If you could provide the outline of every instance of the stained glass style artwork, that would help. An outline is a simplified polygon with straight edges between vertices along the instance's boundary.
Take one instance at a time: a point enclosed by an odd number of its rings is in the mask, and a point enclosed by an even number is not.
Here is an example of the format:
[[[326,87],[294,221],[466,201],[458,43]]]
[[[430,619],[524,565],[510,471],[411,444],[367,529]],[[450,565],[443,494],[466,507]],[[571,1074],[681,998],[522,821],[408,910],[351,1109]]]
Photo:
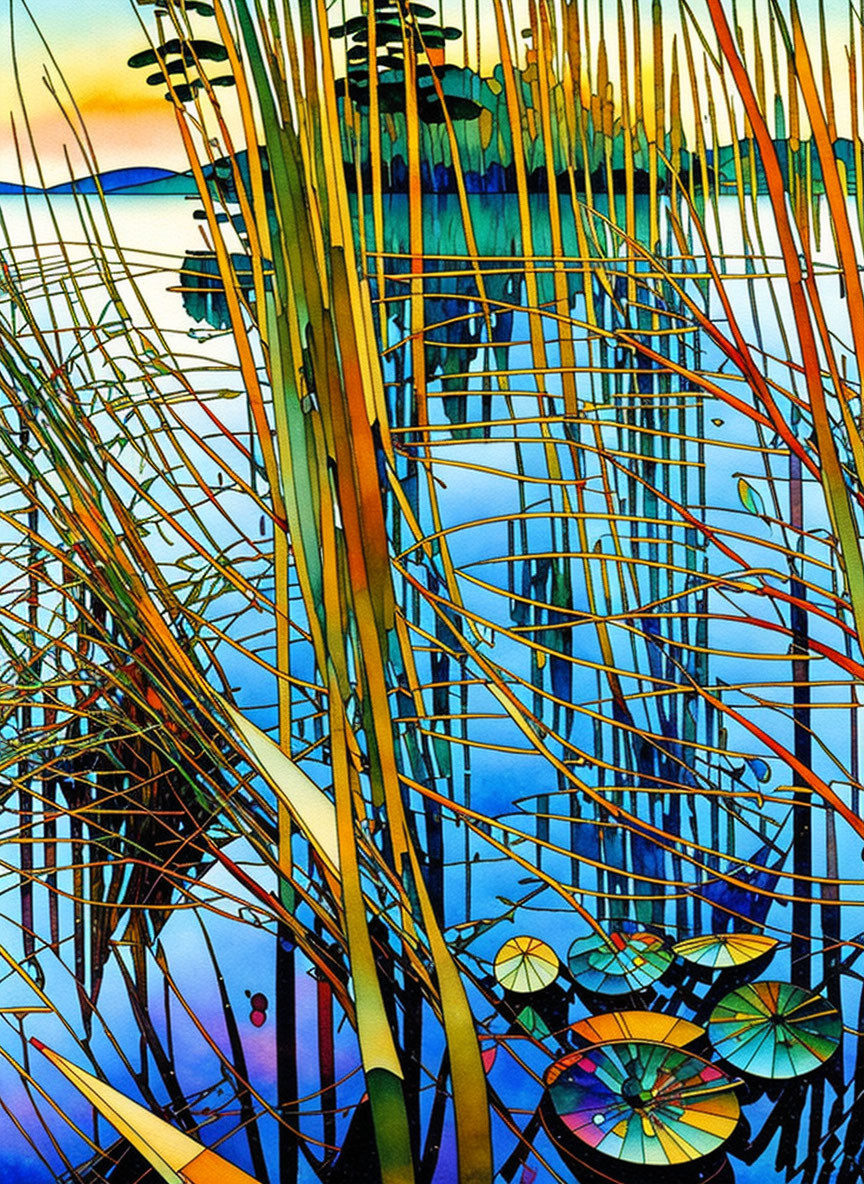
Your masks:
[[[740,1071],[764,1078],[786,1078],[806,1074],[816,1069],[834,1055],[840,1043],[843,1025],[840,1015],[824,996],[785,982],[760,981],[745,985],[729,993],[712,1012],[708,1028],[709,1037],[718,1054]]]
[[[640,1010],[625,1010],[590,1016],[571,1024],[571,1032],[588,1043],[601,1043],[620,1040],[657,1042],[684,1048],[704,1035],[705,1029],[691,1021],[658,1011]]]
[[[255,1184],[254,1178],[191,1138],[181,1130],[146,1109],[112,1087],[47,1047],[32,1037],[31,1043],[93,1106],[144,1158],[162,1178],[174,1184],[245,1184]]]
[[[0,4],[0,1184],[860,1184],[864,1147],[864,11],[861,0],[6,0]]]
[[[543,1039],[551,1035],[550,1030],[546,1022],[540,1013],[530,1005],[526,1005],[518,1013],[516,1018],[517,1024],[530,1035],[538,1039]]]
[[[675,954],[688,962],[718,970],[742,965],[757,959],[774,950],[778,944],[777,939],[760,934],[734,932],[726,934],[707,935],[691,938],[675,943],[673,950]]]
[[[560,963],[557,955],[551,946],[537,938],[529,936],[517,936],[504,943],[495,956],[494,971],[497,981],[507,990],[517,994],[525,994],[542,990],[556,980],[560,970]]]
[[[654,1167],[688,1163],[717,1151],[731,1137],[740,1117],[735,1080],[699,1057],[665,1044],[629,1041],[601,1044],[561,1059],[548,1071],[546,1083],[555,1111],[568,1131],[592,1149],[617,1160]]]
[[[568,951],[568,967],[577,984],[589,992],[607,995],[615,995],[646,988],[662,976],[668,969],[673,959],[673,953],[658,935],[647,933],[614,933],[606,937],[592,935],[576,940]]]

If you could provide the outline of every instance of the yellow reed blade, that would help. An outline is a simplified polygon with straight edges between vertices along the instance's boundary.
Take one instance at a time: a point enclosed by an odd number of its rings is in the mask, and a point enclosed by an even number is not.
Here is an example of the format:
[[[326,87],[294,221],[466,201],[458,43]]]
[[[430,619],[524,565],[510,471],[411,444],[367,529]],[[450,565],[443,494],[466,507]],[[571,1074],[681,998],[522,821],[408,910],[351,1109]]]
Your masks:
[[[147,1161],[170,1184],[258,1184],[253,1178],[147,1109],[47,1047],[34,1037],[30,1043],[47,1058],[94,1107]]]

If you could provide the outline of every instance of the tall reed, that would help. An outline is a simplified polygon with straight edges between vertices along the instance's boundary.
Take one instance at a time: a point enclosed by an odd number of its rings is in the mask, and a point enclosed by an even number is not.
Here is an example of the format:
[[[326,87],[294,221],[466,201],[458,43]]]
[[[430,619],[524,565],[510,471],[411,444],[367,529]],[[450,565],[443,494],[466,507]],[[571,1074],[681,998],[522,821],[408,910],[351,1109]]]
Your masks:
[[[839,995],[839,968],[860,954],[858,884],[837,853],[864,830],[858,809],[857,684],[862,674],[860,246],[837,137],[844,85],[858,129],[860,33],[852,11],[847,77],[831,60],[821,7],[817,53],[797,3],[732,19],[728,4],[530,2],[466,14],[483,43],[473,57],[465,27],[459,80],[424,7],[400,1],[331,17],[324,3],[164,0],[140,24],[197,190],[233,360],[188,357],[148,310],[141,284],[160,261],[120,250],[107,197],[76,198],[84,256],[55,221],[53,254],[39,238],[36,207],[23,199],[32,248],[8,240],[0,342],[4,503],[4,792],[19,814],[11,862],[19,889],[20,955],[0,954],[94,1067],[119,1061],[146,1103],[206,1138],[177,1067],[170,1016],[181,1015],[235,1090],[249,1164],[262,1182],[275,1167],[266,1132],[279,1131],[275,1180],[343,1174],[367,1118],[382,1181],[431,1181],[452,1169],[439,1152],[452,1115],[460,1181],[485,1182],[528,1161],[560,1179],[540,1126],[538,1066],[556,1059],[571,1005],[562,986],[547,1037],[494,981],[491,961],[514,921],[552,939],[646,928],[674,937],[747,924],[790,940],[789,976]],[[214,926],[227,919],[266,930],[275,952],[276,1093],[255,1079]],[[224,1042],[210,1032],[170,956],[171,921],[190,908],[200,917],[225,1022]],[[144,1050],[139,1058],[102,1013],[121,982]],[[363,1089],[339,1079],[345,1020],[354,1032]],[[493,156],[514,190],[507,198],[473,194]],[[71,101],[56,89],[89,170],[99,166]],[[817,724],[849,711],[852,742],[833,745]],[[306,971],[315,974],[314,1042],[302,1028]],[[453,203],[431,194],[436,163],[452,181]],[[854,1123],[846,1116],[839,1167],[856,1156]],[[514,1081],[539,1107],[520,1124]],[[38,1076],[24,1056],[11,1063],[33,1092]],[[181,285],[188,297],[201,279],[188,256]],[[404,146],[405,195],[393,193],[398,151]],[[67,974],[82,1015],[60,1004]],[[664,986],[663,1006],[685,1007],[685,994]],[[299,1094],[314,1075],[320,1115]],[[349,74],[365,53],[365,90]],[[843,292],[838,321],[827,284]],[[165,1022],[149,1017],[162,990]],[[230,413],[238,393],[249,424]]]

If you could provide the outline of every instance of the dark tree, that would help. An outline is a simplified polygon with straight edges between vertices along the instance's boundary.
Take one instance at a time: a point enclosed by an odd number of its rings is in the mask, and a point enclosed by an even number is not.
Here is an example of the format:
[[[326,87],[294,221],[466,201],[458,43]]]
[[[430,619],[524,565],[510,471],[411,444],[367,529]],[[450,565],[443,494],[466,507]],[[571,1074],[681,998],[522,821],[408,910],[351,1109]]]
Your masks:
[[[404,112],[406,98],[404,53],[406,40],[410,40],[418,57],[417,74],[418,114],[424,124],[444,123],[444,111],[434,88],[433,70],[442,84],[447,77],[467,73],[461,68],[443,61],[445,42],[458,39],[463,35],[460,29],[433,23],[434,10],[422,4],[395,0],[376,0],[374,7],[376,48],[374,69],[377,75],[377,91],[380,111],[384,114]],[[348,39],[346,77],[339,82],[341,93],[347,95],[364,111],[369,107],[370,66],[369,27],[366,16],[357,16],[330,30],[331,37]],[[447,112],[452,120],[474,120],[483,108],[473,100],[457,95],[446,95]]]

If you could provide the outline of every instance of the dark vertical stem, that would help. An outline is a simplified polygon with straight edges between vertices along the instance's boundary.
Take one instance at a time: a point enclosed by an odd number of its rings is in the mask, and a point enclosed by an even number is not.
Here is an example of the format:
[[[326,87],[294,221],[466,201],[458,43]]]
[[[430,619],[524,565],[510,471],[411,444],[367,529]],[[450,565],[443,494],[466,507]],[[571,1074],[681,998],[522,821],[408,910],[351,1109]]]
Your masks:
[[[449,1057],[445,1049],[436,1080],[435,1091],[428,1121],[425,1141],[419,1174],[419,1184],[432,1184],[440,1153],[448,1098],[448,1092],[446,1086],[449,1073]]]
[[[838,873],[838,857],[835,819],[833,813],[826,812],[826,880],[820,884],[821,900],[820,913],[823,944],[823,974],[829,998],[839,1009],[841,993],[841,987],[839,974],[841,925],[840,920]]]
[[[269,1177],[252,1095],[248,1086],[249,1076],[245,1054],[234,1010],[231,1004],[228,989],[211,940],[205,925],[201,922],[201,929],[214,970],[234,1067],[238,1078],[236,1086],[242,1124],[245,1129],[253,1170],[258,1184],[269,1184]],[[167,1088],[176,1075],[172,1062],[166,1062],[162,1052],[157,1061]],[[145,1014],[141,1032],[146,1032],[151,1050],[161,1049],[149,1019]],[[179,1101],[181,1114],[188,1114],[188,1104],[180,1095]],[[143,991],[139,989],[137,998],[147,1001],[146,984]]]
[[[275,1013],[277,1055],[277,1091],[282,1122],[279,1128],[279,1146],[280,1180],[292,1184],[298,1176],[298,1148],[297,1131],[299,1119],[296,1108],[298,1093],[296,1033],[296,975],[294,951],[290,931],[280,923],[277,932],[276,954]]]
[[[50,941],[53,947],[58,948],[60,943],[59,910],[56,867],[57,863],[57,831],[56,812],[53,807],[57,799],[57,776],[46,755],[42,784],[44,823],[43,822],[44,843],[45,881],[48,892],[49,925]],[[57,710],[53,707],[44,709],[46,739],[50,735],[56,723]]]
[[[416,979],[406,967],[404,973],[404,1003],[403,1036],[406,1109],[407,1109],[413,1156],[415,1163],[421,1163],[421,1092],[422,1074],[421,1070],[423,1001],[422,992]]]
[[[31,958],[35,953],[32,879],[33,855],[30,839],[33,831],[33,799],[29,789],[30,761],[20,761],[19,766],[20,787],[19,792],[19,811],[21,839],[19,846],[19,855],[21,867],[20,893],[21,907],[21,924],[24,955],[25,959]],[[32,710],[29,704],[25,704],[20,708],[21,727],[23,735],[28,736],[32,725]]]
[[[336,1148],[336,1116],[335,1059],[332,1001],[332,992],[329,982],[322,976],[317,979],[317,1023],[319,1070],[321,1093],[321,1106],[323,1121],[323,1140],[329,1149],[325,1154],[329,1158],[331,1154],[330,1148]]]
[[[86,990],[85,948],[85,925],[83,900],[84,890],[84,877],[82,867],[84,846],[83,841],[83,827],[80,818],[76,813],[71,813],[70,820],[71,856],[73,867],[73,886],[74,968],[77,992],[83,1020],[89,1039],[91,1016],[91,1011]]]

